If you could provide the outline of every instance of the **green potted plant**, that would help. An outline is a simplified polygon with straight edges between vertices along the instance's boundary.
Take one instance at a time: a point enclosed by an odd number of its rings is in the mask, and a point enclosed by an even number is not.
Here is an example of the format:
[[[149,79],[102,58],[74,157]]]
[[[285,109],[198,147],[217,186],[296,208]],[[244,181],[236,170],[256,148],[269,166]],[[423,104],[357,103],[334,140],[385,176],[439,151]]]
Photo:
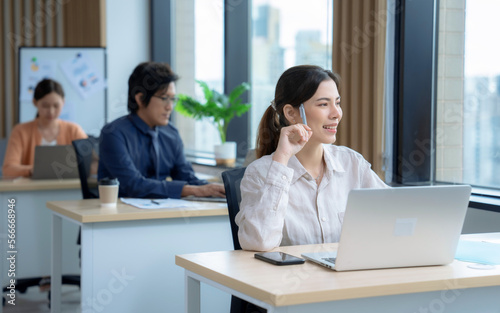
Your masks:
[[[242,103],[241,95],[245,92],[250,89],[250,85],[245,82],[235,87],[228,95],[220,93],[210,88],[207,83],[197,80],[197,82],[203,90],[205,101],[201,102],[187,95],[183,94],[178,95],[179,99],[175,107],[176,111],[185,116],[200,120],[207,118],[212,119],[219,133],[221,141],[221,145],[216,145],[214,149],[216,161],[218,165],[234,166],[236,158],[236,142],[226,142],[227,130],[230,121],[236,116],[240,116],[249,110],[251,105],[246,103]]]

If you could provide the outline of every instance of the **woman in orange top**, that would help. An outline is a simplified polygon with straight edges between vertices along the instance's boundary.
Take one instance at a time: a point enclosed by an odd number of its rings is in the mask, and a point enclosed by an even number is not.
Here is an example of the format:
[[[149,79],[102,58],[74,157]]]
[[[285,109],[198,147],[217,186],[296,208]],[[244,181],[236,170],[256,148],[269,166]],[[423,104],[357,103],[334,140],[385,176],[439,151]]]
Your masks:
[[[79,125],[59,119],[64,103],[64,92],[62,86],[56,81],[49,79],[44,79],[38,83],[35,89],[33,102],[38,111],[36,119],[30,122],[19,124],[14,127],[10,136],[6,151],[2,170],[4,177],[17,177],[21,176],[28,177],[32,175],[35,146],[40,145],[69,145],[73,140],[87,138],[87,136],[83,130]]]

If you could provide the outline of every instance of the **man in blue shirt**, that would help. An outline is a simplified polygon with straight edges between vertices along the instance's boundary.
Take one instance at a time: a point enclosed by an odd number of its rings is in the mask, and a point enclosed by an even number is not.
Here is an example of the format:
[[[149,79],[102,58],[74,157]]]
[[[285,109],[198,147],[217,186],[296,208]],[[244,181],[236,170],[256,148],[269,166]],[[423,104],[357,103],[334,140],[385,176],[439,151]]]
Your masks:
[[[169,124],[169,118],[175,104],[175,82],[178,78],[166,63],[145,62],[138,65],[129,78],[128,107],[130,114],[117,119],[103,127],[100,137],[99,150],[100,157],[99,161],[98,178],[115,177],[120,181],[119,196],[141,198],[178,198],[191,195],[202,197],[212,196],[224,197],[224,188],[222,184],[210,184],[206,181],[198,179],[195,175],[191,165],[185,158],[182,141],[176,128]],[[166,177],[171,177],[172,181],[167,181]]]

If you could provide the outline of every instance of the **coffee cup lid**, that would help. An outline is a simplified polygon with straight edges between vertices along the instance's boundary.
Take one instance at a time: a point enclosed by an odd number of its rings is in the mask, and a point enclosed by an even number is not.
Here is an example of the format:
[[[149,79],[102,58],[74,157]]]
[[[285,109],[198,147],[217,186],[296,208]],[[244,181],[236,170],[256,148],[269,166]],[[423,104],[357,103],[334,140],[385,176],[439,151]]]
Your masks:
[[[106,178],[102,178],[99,182],[99,185],[119,185],[119,182],[117,178],[113,178],[105,177]]]

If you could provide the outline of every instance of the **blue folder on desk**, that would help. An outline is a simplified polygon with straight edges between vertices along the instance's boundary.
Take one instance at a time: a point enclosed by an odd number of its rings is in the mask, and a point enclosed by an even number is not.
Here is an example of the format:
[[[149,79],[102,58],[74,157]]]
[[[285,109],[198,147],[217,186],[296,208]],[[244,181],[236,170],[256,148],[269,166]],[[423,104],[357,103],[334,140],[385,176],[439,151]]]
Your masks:
[[[458,245],[456,254],[455,259],[462,261],[478,263],[482,264],[495,265],[500,265],[500,244],[496,243],[487,242],[481,241],[472,241],[460,240]]]

